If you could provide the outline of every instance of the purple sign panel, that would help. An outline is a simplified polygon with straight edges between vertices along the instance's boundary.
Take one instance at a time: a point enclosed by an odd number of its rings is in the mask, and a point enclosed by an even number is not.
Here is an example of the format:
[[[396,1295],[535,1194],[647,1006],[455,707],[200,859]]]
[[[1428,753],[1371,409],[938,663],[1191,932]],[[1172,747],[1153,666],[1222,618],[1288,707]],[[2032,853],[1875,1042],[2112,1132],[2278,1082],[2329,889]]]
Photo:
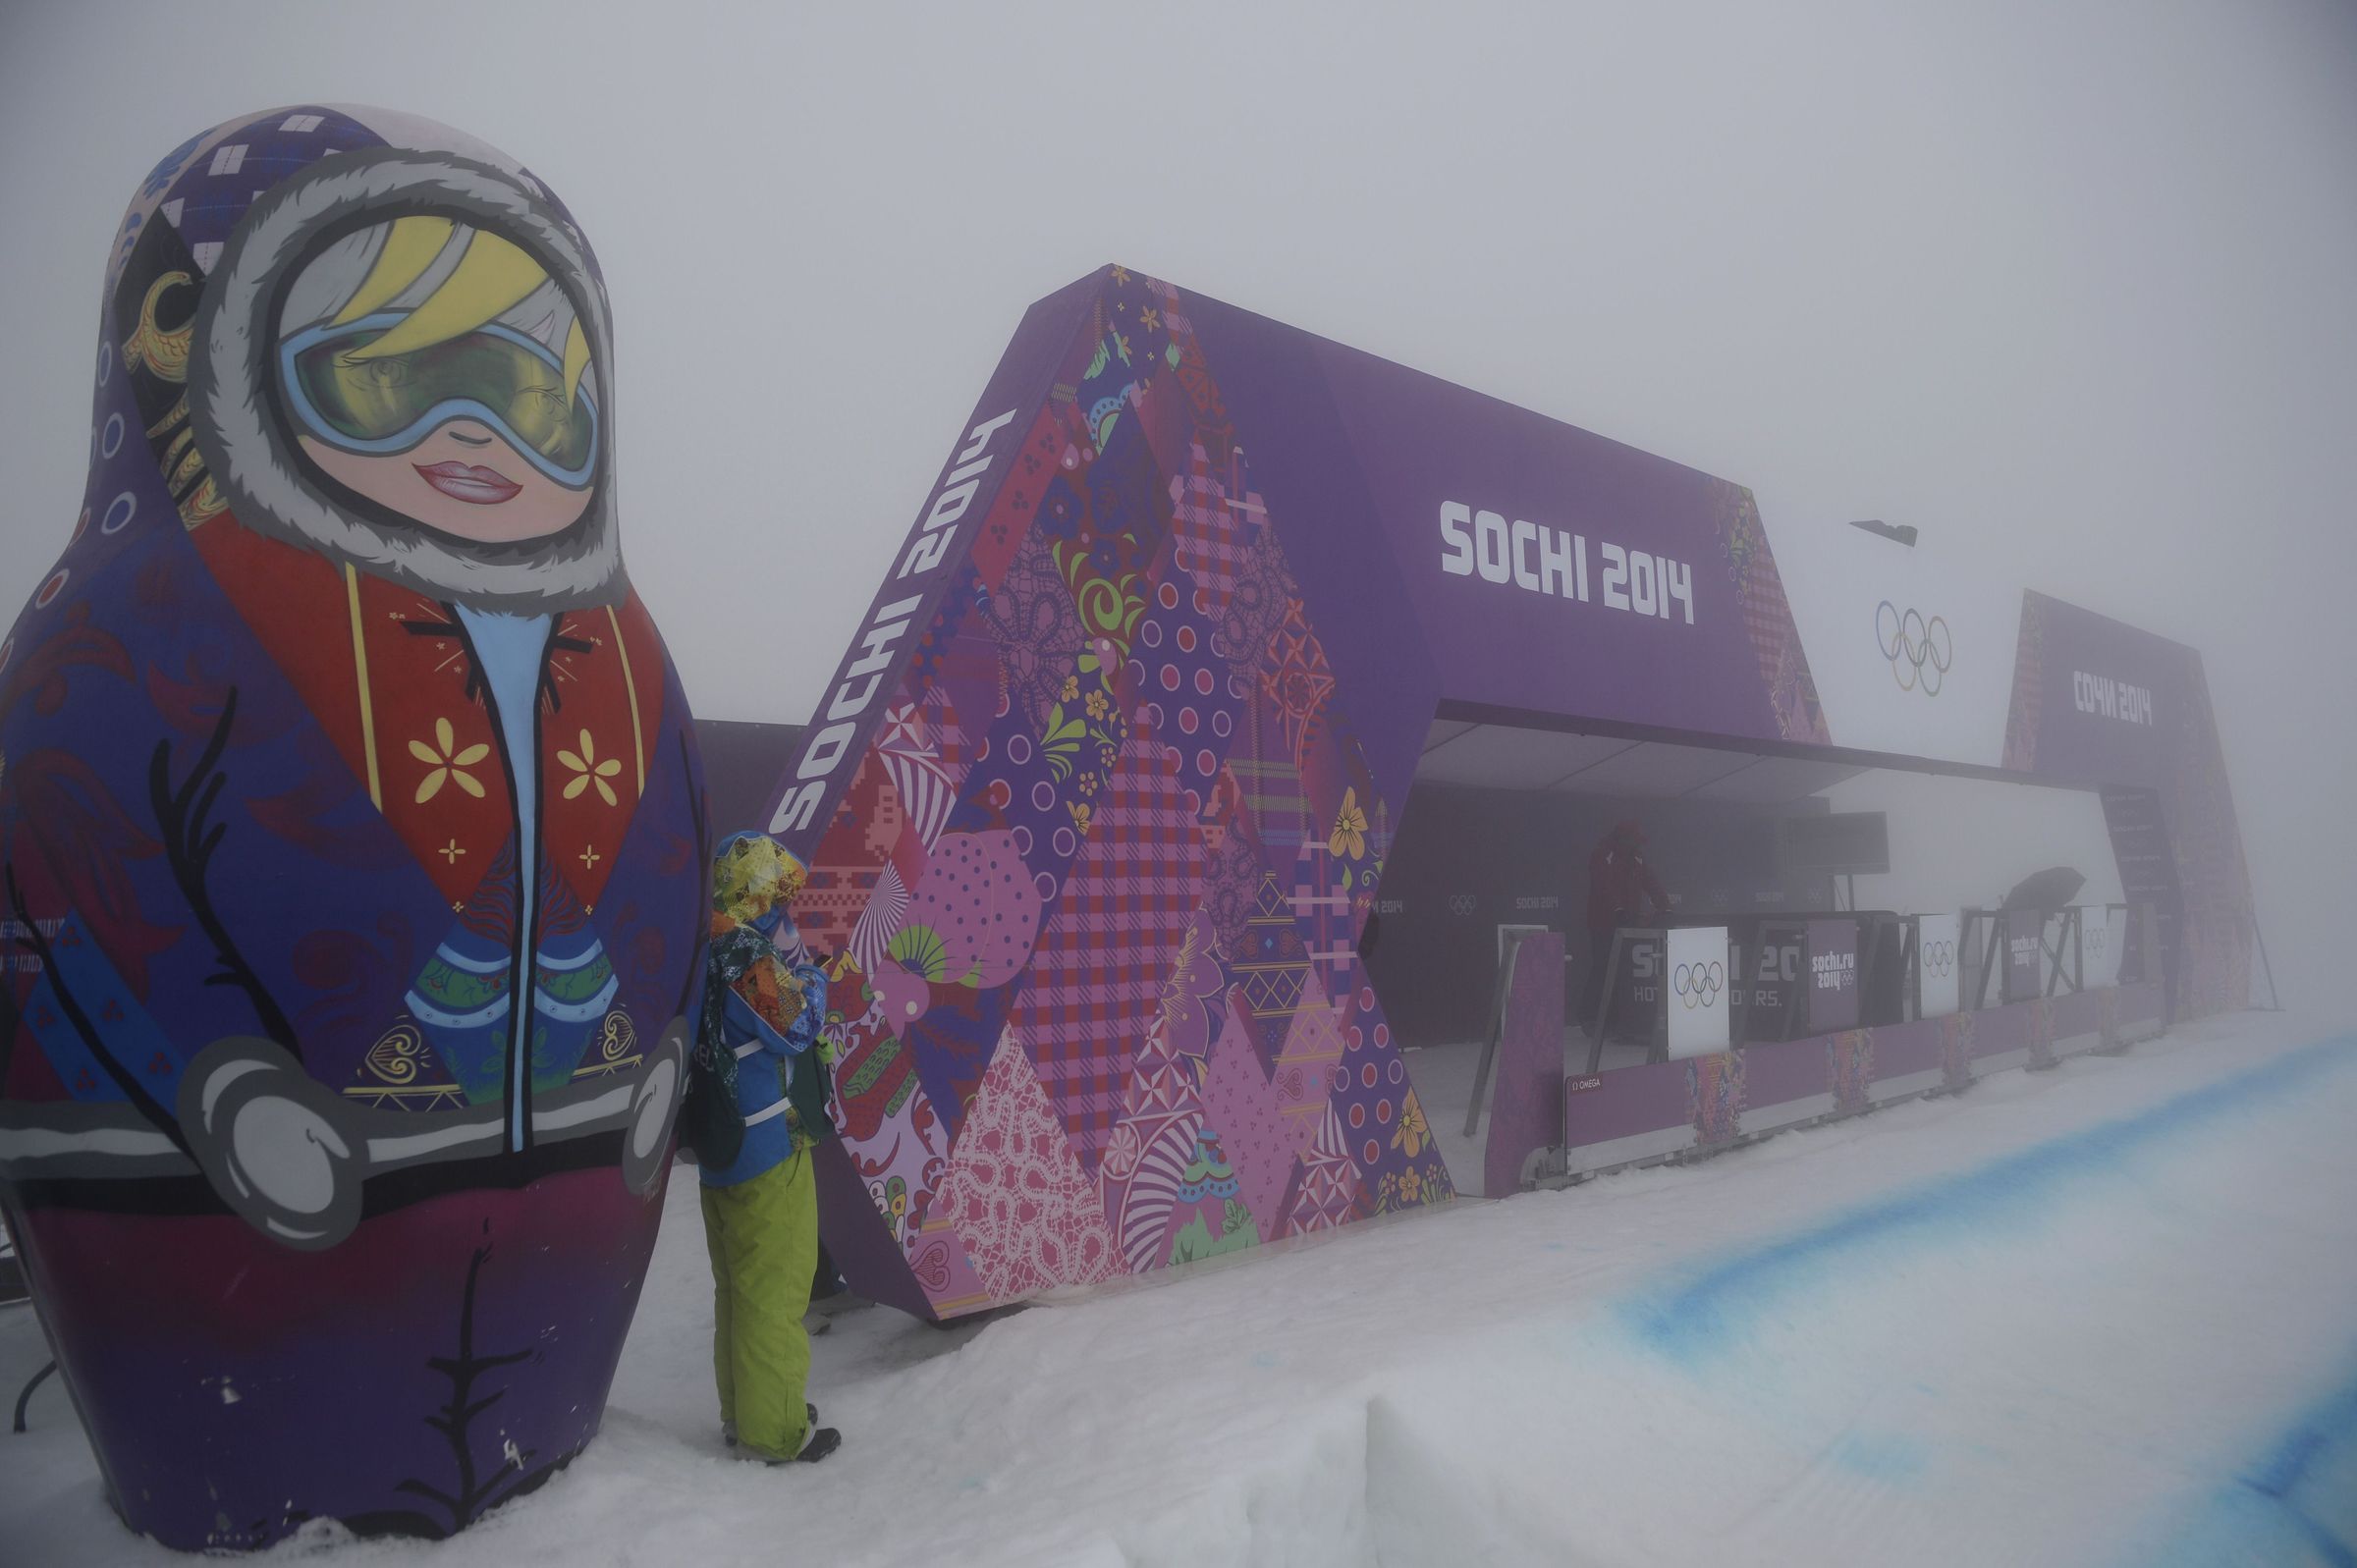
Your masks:
[[[1379,584],[1374,616],[1355,614],[1366,645],[1333,652],[1394,673],[1400,692],[1539,714],[1625,721],[1741,737],[1825,742],[1827,734],[1787,602],[1750,492],[1736,485],[1241,310],[1197,299],[1192,309],[1241,430],[1249,430],[1255,480],[1301,531],[1306,549],[1354,566],[1303,586],[1342,594]],[[1412,618],[1422,636],[1402,639],[1393,617]]]
[[[1503,1197],[1519,1188],[1524,1164],[1532,1151],[1553,1147],[1561,1138],[1563,1098],[1564,999],[1562,978],[1564,944],[1561,933],[1543,932],[1525,937],[1516,950],[1502,1026],[1495,1092],[1484,1157],[1484,1196]]]
[[[2044,595],[2025,595],[2004,766],[2069,784],[2104,785],[2106,812],[2125,886],[2156,903],[2165,991],[2177,1012],[2196,1016],[2246,1003],[2250,991],[2252,893],[2218,728],[2199,655],[2193,649]]]
[[[1854,919],[1807,921],[1805,997],[1810,1031],[1821,1034],[1856,1027],[1859,1018],[1858,925]]]
[[[2170,782],[2176,740],[2184,723],[2192,687],[2200,680],[2199,656],[2186,646],[2034,592],[2026,596],[2022,649],[2017,654],[2013,729],[2034,726],[2034,734],[2009,733],[2007,764],[2032,768],[2041,775],[2095,784],[2156,784]]]

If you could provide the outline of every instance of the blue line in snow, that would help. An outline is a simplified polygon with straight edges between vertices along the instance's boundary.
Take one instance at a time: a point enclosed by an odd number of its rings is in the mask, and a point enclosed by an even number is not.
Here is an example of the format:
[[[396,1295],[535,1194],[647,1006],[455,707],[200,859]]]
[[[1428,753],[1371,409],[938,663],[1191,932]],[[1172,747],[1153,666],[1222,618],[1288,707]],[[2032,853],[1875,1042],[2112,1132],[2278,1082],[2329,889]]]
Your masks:
[[[1621,1309],[1638,1335],[1664,1353],[1685,1361],[1726,1346],[1748,1320],[1765,1310],[1778,1293],[1824,1270],[1845,1253],[1911,1232],[1968,1228],[2017,1217],[2022,1205],[2073,1180],[2110,1172],[2121,1158],[2199,1126],[2290,1094],[2325,1073],[2357,1059],[2357,1036],[2342,1036],[2299,1049],[2246,1074],[2187,1092],[2144,1111],[2083,1129],[1964,1172],[1848,1212],[1790,1236],[1739,1253],[1668,1291],[1647,1292]]]
[[[2357,1376],[2353,1376],[2335,1391],[2301,1415],[2242,1483],[2248,1490],[2273,1501],[2287,1524],[2333,1564],[2357,1564]]]
[[[2357,1371],[2350,1371],[2337,1388],[2299,1413],[2240,1475],[2194,1513],[2168,1528],[2164,1548],[2132,1558],[2142,1568],[2204,1568],[2219,1562],[2310,1562],[2332,1568],[2357,1568]]]

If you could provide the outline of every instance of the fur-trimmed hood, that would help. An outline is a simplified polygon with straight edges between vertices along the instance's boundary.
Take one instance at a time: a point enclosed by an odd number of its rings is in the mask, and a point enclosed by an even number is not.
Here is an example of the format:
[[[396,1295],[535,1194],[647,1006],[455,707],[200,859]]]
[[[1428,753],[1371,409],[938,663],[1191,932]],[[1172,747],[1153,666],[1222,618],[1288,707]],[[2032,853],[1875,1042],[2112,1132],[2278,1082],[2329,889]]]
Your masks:
[[[611,336],[602,285],[582,243],[560,209],[525,176],[472,156],[386,147],[325,156],[267,190],[237,225],[207,278],[195,321],[187,381],[196,444],[231,512],[244,524],[444,600],[485,609],[534,613],[612,601],[625,590],[613,505],[613,415]],[[587,507],[579,520],[553,537],[508,544],[468,541],[377,512],[367,514],[336,498],[295,449],[271,401],[280,300],[291,279],[329,238],[423,211],[507,237],[535,253],[571,298],[599,373],[600,454]]]

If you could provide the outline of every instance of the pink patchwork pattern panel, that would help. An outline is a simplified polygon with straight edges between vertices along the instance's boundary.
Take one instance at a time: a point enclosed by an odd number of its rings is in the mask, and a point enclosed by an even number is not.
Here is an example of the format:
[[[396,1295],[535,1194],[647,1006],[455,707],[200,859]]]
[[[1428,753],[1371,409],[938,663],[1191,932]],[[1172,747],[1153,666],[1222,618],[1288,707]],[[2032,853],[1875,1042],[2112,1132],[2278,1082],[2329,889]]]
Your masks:
[[[1121,1255],[1104,1216],[1097,1187],[1078,1166],[1060,1120],[1014,1031],[1004,1035],[969,1108],[936,1200],[939,1211],[962,1240],[981,1287],[992,1301],[1010,1301],[1062,1284],[1088,1283],[1122,1272]]]
[[[1042,933],[1011,1025],[1029,1042],[1041,1081],[1069,1130],[1083,1169],[1093,1169],[1120,1117],[1135,1052],[1160,1011],[1163,981],[1201,897],[1205,869],[1201,829],[1184,807],[1169,755],[1141,717],[1134,721],[1118,764],[1089,815],[1088,828],[1047,929]]]
[[[1204,596],[1203,611],[1216,617],[1233,596],[1246,546],[1246,523],[1256,527],[1265,511],[1257,497],[1247,494],[1235,501],[1213,474],[1210,458],[1199,443],[1191,446],[1186,472],[1171,481],[1177,564],[1193,578]]]
[[[1336,1227],[1363,1216],[1362,1187],[1345,1133],[1333,1107],[1328,1107],[1309,1150],[1300,1158],[1293,1201],[1288,1218],[1288,1233],[1298,1234]]]
[[[1274,1239],[1284,1228],[1280,1203],[1309,1129],[1288,1115],[1277,1089],[1263,1076],[1258,1057],[1239,1027],[1231,1027],[1214,1048],[1202,1091],[1203,1127],[1218,1135],[1239,1184],[1237,1196],[1252,1216],[1262,1239]]]
[[[1200,1107],[1190,1104],[1182,1109],[1131,1117],[1118,1128],[1100,1166],[1104,1209],[1126,1267],[1135,1272],[1154,1269],[1166,1263],[1179,1185],[1204,1123]]]
[[[1331,1094],[1341,1077],[1345,1047],[1343,1031],[1343,1007],[1329,1001],[1322,991],[1306,1001],[1292,1018],[1272,1066],[1270,1081],[1281,1113],[1291,1130],[1292,1147],[1297,1151],[1306,1149],[1316,1135]]]
[[[1309,952],[1275,875],[1263,871],[1255,889],[1239,946],[1231,953],[1229,968],[1235,981],[1230,997],[1231,1007],[1241,1016],[1264,1054],[1273,1058],[1301,1008],[1323,999],[1311,976]]]
[[[1445,1199],[1453,1194],[1453,1182],[1414,1099],[1403,1058],[1390,1031],[1374,992],[1354,960],[1337,993],[1339,1003],[1333,1016],[1343,1038],[1343,1057],[1334,1074],[1328,1111],[1355,1167],[1369,1212],[1382,1213]]]

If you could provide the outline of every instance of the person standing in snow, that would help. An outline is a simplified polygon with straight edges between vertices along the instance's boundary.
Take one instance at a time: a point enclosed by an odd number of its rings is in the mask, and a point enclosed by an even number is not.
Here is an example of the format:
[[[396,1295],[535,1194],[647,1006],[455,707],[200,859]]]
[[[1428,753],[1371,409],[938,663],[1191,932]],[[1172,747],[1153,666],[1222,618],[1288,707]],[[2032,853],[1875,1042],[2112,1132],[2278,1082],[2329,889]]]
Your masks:
[[[728,838],[715,858],[710,935],[691,1093],[698,1102],[684,1115],[700,1161],[701,1203],[715,1286],[714,1365],[725,1441],[741,1455],[774,1463],[820,1461],[841,1444],[840,1432],[816,1426],[816,1409],[804,1400],[811,1349],[803,1324],[819,1246],[811,1147],[828,1126],[829,1046],[819,1034],[826,1007],[826,976],[814,964],[788,965],[774,940],[785,907],[801,888],[806,871],[795,856],[764,835],[745,833]]]
[[[1594,1018],[1602,1001],[1612,939],[1618,927],[1641,925],[1670,909],[1670,898],[1644,856],[1645,836],[1640,824],[1632,818],[1618,823],[1598,841],[1589,859],[1589,889],[1586,911],[1590,961],[1581,1017],[1583,1021]]]

